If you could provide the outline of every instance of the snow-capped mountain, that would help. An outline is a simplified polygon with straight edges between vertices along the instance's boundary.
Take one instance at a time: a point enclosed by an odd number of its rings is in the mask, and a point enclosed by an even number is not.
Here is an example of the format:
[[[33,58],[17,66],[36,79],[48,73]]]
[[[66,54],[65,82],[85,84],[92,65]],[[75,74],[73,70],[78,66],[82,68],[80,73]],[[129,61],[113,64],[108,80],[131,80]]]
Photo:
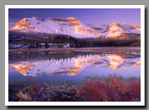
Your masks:
[[[124,37],[130,35],[140,35],[140,30],[142,29],[138,26],[134,24],[121,23],[113,22],[112,24],[108,25],[87,25],[89,26],[93,29],[94,29],[101,33],[101,35],[106,37],[109,38],[114,38],[122,36]]]
[[[91,37],[99,37],[100,35],[101,34],[97,31],[87,26],[86,25],[75,18],[71,17],[67,18],[53,18],[43,19],[35,17],[31,17],[33,18],[25,18],[16,23],[14,27],[10,30],[14,30],[29,33],[27,32],[32,32],[47,33],[58,34],[67,35],[78,38]]]
[[[140,27],[134,24],[120,23],[115,22],[111,24],[105,25],[89,25],[85,24],[77,19],[73,17],[65,18],[51,18],[43,19],[35,17],[31,17],[33,18],[25,18],[16,23],[14,27],[11,29],[10,30],[27,33],[38,33],[55,34],[68,35],[77,38],[98,38],[102,37],[107,38],[113,38],[122,37],[122,38],[126,37],[133,36],[133,37],[137,35],[138,37],[140,34]]]

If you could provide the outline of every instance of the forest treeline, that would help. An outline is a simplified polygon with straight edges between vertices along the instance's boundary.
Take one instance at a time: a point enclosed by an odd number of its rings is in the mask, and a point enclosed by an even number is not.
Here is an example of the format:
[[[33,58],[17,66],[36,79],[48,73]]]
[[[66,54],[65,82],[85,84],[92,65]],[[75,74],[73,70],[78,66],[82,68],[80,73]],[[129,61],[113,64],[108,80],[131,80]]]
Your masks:
[[[66,35],[48,35],[50,36],[45,36],[41,38],[42,37],[36,36],[38,37],[32,36],[24,36],[21,40],[17,39],[18,36],[16,36],[14,38],[16,37],[15,41],[14,39],[10,39],[9,42],[9,44],[18,44],[29,45],[28,48],[46,48],[55,47],[60,48],[65,46],[63,45],[67,45],[66,49],[67,48],[75,48],[92,47],[107,47],[111,46],[115,47],[122,46],[140,46],[140,39],[113,39],[107,38],[109,39],[93,38],[84,38],[80,39],[78,38],[74,38],[70,36]],[[12,36],[10,37],[12,38]]]

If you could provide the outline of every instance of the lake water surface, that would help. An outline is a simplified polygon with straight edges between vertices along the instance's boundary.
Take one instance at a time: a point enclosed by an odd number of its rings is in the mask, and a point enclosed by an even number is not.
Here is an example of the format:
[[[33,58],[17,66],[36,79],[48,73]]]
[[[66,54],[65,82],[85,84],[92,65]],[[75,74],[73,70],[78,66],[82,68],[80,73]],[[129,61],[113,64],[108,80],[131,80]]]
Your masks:
[[[105,78],[110,76],[111,75],[121,76],[125,78],[131,78],[133,77],[140,78],[140,48],[136,47],[131,48],[133,47],[128,48],[123,48],[124,51],[121,50],[121,48],[116,48],[111,51],[107,51],[106,47],[105,50],[99,51],[101,50],[91,51],[77,51],[77,49],[74,51],[39,51],[9,52],[9,82],[14,82],[18,81],[20,82],[27,83],[29,79],[30,80],[34,81],[35,80],[39,80],[43,82],[46,81],[51,81],[60,82],[64,80],[66,81],[69,80],[79,82],[84,81],[85,78],[90,77],[96,77]]]

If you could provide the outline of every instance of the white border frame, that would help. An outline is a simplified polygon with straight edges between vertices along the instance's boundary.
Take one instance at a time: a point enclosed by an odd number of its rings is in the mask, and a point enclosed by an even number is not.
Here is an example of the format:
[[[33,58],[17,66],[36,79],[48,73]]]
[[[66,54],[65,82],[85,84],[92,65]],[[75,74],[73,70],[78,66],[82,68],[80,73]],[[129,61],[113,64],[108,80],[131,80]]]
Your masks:
[[[5,5],[5,106],[145,106],[145,29],[144,25],[145,21],[145,14],[144,16],[145,10],[145,6],[143,5]],[[8,56],[8,52],[9,54],[8,47],[8,30],[9,28],[8,23],[9,23],[8,19],[9,11],[8,13],[9,8],[30,8],[34,9],[39,8],[76,8],[89,8],[93,9],[96,8],[100,9],[101,8],[107,8],[105,9],[112,8],[116,8],[120,9],[122,8],[124,9],[131,8],[129,9],[138,8],[140,9],[141,16],[140,14],[141,20],[141,77],[140,75],[141,81],[141,101],[139,102],[132,102],[128,101],[124,102],[87,102],[9,102],[8,99],[9,96],[8,95],[9,86],[8,79],[8,63],[9,65]]]

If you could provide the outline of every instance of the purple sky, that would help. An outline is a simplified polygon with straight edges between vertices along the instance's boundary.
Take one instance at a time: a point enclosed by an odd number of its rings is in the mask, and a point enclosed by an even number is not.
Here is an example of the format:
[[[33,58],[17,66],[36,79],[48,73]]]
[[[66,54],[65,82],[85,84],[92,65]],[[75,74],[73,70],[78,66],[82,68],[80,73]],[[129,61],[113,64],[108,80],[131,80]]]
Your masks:
[[[65,18],[70,17],[74,17],[83,22],[83,23],[94,24],[100,24],[98,25],[106,24],[110,24],[113,22],[120,22],[132,24],[136,24],[136,25],[140,26],[140,9],[111,9],[107,8],[109,9],[9,9],[9,28],[13,27],[15,23],[24,18],[26,18],[34,16],[41,18],[50,18],[48,17],[57,18],[63,17]]]

